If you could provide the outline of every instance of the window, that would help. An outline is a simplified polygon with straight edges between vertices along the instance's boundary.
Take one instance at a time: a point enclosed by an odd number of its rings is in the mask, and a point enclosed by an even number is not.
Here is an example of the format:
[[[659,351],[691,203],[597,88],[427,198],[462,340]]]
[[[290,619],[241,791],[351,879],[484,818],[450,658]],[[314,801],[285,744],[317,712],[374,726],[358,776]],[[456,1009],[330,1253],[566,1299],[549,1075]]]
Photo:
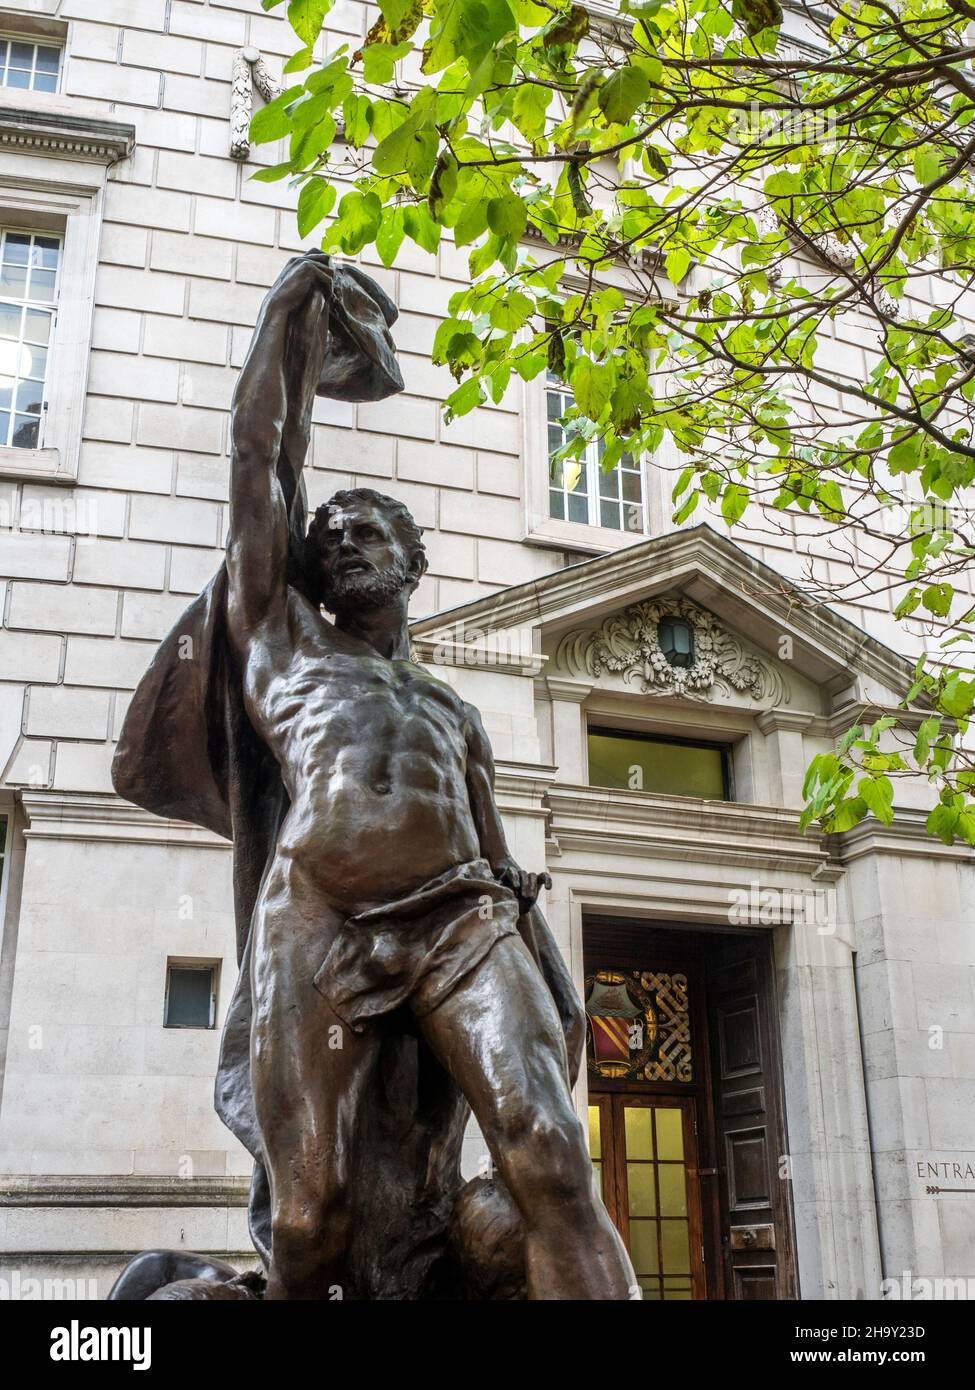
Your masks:
[[[587,447],[575,477],[565,475],[574,465],[558,463],[552,471],[551,459],[568,437],[559,420],[573,404],[572,392],[550,375],[546,389],[548,452],[550,462],[549,515],[552,519],[573,522],[631,533],[635,537],[647,533],[645,494],[642,463],[626,453],[612,471],[604,471],[600,465],[604,449],[602,441],[593,441]]]
[[[48,356],[54,324],[61,237],[5,227],[0,232],[0,446],[32,449],[41,448]]]
[[[216,1019],[216,990],[218,967],[216,963],[170,962],[168,967],[164,1022],[166,1028],[214,1028]]]
[[[656,736],[646,736],[626,731],[594,727],[588,731],[589,781],[593,786],[722,800],[731,800],[728,745]]]
[[[0,100],[0,389],[4,395],[0,408],[0,476],[68,484],[77,479],[82,439],[100,229],[108,168],[133,150],[135,129],[129,125],[64,109],[57,103],[35,102],[30,111]]]
[[[52,93],[57,91],[60,67],[61,49],[55,46],[9,37],[0,38],[0,86],[18,89],[27,89]]]

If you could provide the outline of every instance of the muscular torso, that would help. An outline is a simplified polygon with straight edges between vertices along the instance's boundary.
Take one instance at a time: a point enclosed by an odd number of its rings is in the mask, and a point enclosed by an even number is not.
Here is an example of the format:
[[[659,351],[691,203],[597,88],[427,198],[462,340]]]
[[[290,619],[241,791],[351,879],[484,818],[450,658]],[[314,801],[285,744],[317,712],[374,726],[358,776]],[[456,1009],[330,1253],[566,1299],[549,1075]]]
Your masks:
[[[279,835],[278,854],[312,890],[348,912],[401,895],[451,867],[477,857],[480,851],[466,783],[468,717],[465,704],[450,688],[410,662],[387,660],[364,643],[337,630],[294,590],[289,590],[283,630],[264,631],[244,647],[245,700],[251,721],[279,763],[292,806]]]

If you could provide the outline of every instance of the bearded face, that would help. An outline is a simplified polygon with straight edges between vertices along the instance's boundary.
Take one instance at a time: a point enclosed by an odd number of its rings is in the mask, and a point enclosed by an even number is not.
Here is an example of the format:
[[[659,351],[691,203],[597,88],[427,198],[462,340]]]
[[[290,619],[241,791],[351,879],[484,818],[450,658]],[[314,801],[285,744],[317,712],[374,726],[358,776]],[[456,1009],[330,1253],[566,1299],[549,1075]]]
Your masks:
[[[356,564],[348,568],[339,563],[326,569],[323,587],[323,605],[332,614],[363,612],[372,612],[389,606],[397,600],[410,581],[410,574],[404,559],[395,556],[381,569]]]
[[[374,612],[396,604],[415,587],[423,568],[422,561],[419,570],[398,526],[382,507],[369,502],[356,501],[330,510],[326,525],[315,525],[306,542],[306,571],[317,596],[326,609],[338,617]]]

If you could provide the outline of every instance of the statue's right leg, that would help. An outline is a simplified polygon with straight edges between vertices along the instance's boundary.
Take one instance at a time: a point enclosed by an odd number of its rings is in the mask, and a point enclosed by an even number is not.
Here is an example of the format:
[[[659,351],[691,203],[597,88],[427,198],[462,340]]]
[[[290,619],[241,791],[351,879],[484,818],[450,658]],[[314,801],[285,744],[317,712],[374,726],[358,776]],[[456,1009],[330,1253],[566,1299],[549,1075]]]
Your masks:
[[[267,1289],[268,1299],[331,1299],[351,1296],[348,1254],[351,1239],[349,1188],[355,1169],[354,1149],[362,1105],[379,1048],[375,1036],[354,1034],[333,1012],[312,981],[344,916],[321,905],[313,915],[296,902],[271,871],[255,916],[252,955],[253,1020],[251,1038],[252,1084],[271,1190],[272,1256]]]

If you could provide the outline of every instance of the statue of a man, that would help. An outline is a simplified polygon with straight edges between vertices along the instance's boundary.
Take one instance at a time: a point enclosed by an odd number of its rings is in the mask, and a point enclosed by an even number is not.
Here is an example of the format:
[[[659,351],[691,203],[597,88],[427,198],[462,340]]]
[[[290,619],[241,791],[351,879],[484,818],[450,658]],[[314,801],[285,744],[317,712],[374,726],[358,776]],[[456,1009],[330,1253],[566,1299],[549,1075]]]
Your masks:
[[[316,387],[330,369],[336,266],[312,253],[290,263],[267,295],[233,401],[230,517],[225,604],[228,656],[251,730],[277,766],[286,795],[256,896],[243,968],[249,1001],[249,1087],[269,1193],[270,1230],[267,1298],[323,1298],[362,1288],[370,1258],[397,1258],[384,1244],[382,1209],[397,1211],[397,1122],[402,1142],[403,1182],[405,1218],[422,1223],[439,1202],[437,1156],[447,1143],[435,1133],[419,1160],[409,1138],[428,1105],[447,1105],[452,1146],[467,1114],[443,1090],[469,1103],[520,1220],[528,1298],[626,1299],[635,1282],[623,1245],[596,1196],[584,1134],[571,1102],[565,1024],[523,931],[544,878],[520,869],[509,851],[494,795],[492,754],[478,712],[452,689],[410,660],[406,606],[427,565],[420,531],[404,505],[366,488],[339,492],[319,510],[296,546],[280,461],[304,452]],[[369,1150],[386,1145],[387,1159],[379,1180]]]

